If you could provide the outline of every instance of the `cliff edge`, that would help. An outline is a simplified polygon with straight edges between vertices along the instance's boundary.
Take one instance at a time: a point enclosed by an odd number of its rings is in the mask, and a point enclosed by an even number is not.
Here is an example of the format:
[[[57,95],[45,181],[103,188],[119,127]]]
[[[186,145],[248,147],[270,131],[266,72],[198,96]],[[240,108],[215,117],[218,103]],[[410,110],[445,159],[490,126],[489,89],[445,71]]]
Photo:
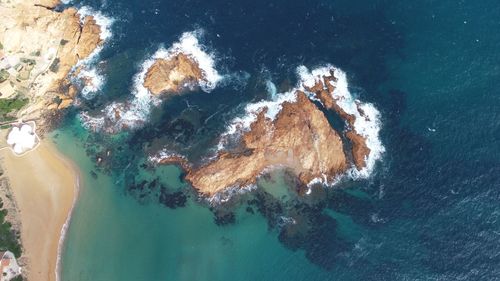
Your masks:
[[[0,117],[1,121],[6,121],[18,119],[28,119],[39,120],[40,126],[45,124],[43,116],[68,107],[73,103],[77,91],[67,78],[69,73],[79,61],[89,57],[102,43],[100,35],[101,29],[92,16],[82,17],[75,8],[67,8],[60,12],[55,9],[60,1],[46,0],[36,0],[26,1],[19,0],[15,1],[0,1],[0,13],[2,17],[0,24],[0,102],[7,103],[14,101],[24,101],[16,108],[2,113]]]

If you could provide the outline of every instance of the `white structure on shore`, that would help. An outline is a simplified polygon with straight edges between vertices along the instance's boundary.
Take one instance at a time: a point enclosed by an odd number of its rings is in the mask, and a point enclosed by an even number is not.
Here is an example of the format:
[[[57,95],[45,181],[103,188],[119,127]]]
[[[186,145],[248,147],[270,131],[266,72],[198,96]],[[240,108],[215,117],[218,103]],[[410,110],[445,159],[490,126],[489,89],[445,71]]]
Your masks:
[[[24,153],[33,149],[39,143],[39,139],[35,132],[35,126],[34,122],[30,122],[33,124],[24,123],[20,122],[19,124],[14,124],[10,132],[7,137],[7,142],[11,147],[11,148],[15,154],[20,155]]]
[[[9,251],[1,252],[0,250],[0,270],[1,274],[0,277],[0,281],[8,281],[21,274],[21,270],[13,253]]]

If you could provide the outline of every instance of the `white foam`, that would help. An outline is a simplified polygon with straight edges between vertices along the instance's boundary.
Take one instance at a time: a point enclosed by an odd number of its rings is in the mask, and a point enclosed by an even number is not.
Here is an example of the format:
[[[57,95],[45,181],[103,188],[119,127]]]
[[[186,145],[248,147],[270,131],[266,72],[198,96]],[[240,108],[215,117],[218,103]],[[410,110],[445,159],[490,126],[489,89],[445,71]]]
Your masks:
[[[114,102],[106,107],[103,111],[106,119],[113,126],[108,131],[115,132],[127,128],[133,129],[141,126],[146,122],[149,117],[152,107],[160,104],[162,100],[150,93],[148,89],[144,87],[144,80],[147,72],[157,59],[168,59],[180,53],[184,53],[196,61],[203,72],[206,81],[200,81],[200,86],[204,92],[209,92],[215,88],[222,77],[216,70],[213,55],[204,51],[205,47],[201,46],[196,36],[200,35],[201,31],[188,32],[183,33],[178,42],[176,42],[168,49],[161,47],[148,59],[142,63],[139,73],[134,76],[134,81],[132,91],[133,98],[123,103]],[[115,117],[119,114],[119,118]],[[80,119],[85,122],[82,118]]]
[[[222,150],[228,143],[232,139],[249,130],[252,123],[256,121],[258,114],[267,107],[266,117],[273,120],[281,110],[283,102],[294,102],[296,99],[296,91],[299,90],[304,92],[314,99],[318,99],[315,95],[306,90],[307,87],[313,87],[318,81],[322,81],[323,76],[329,76],[332,69],[337,80],[329,82],[336,88],[332,95],[339,106],[347,113],[356,117],[353,126],[354,131],[365,138],[367,147],[371,150],[366,159],[366,167],[359,171],[354,167],[347,172],[353,178],[364,178],[369,177],[374,168],[376,161],[380,159],[385,150],[379,138],[379,132],[381,127],[380,114],[373,104],[369,103],[364,103],[354,98],[349,91],[346,75],[343,71],[331,65],[327,65],[310,70],[304,66],[297,67],[297,74],[299,78],[298,84],[289,92],[278,94],[270,101],[264,101],[264,100],[246,105],[243,114],[230,121],[226,128],[225,132],[221,134],[218,146],[218,150]],[[320,183],[328,185],[334,185],[340,181],[341,177],[328,181],[328,177],[324,176],[313,180],[309,185],[310,186],[316,183]]]
[[[145,61],[142,64],[139,73],[135,75],[134,80],[132,93],[134,97],[133,99],[125,103],[113,103],[105,108],[104,112],[106,116],[111,122],[115,128],[115,131],[123,129],[125,127],[133,129],[143,125],[148,119],[152,106],[160,104],[162,102],[158,98],[152,95],[143,85],[146,74],[149,68],[153,65],[155,54],[152,58]],[[117,119],[116,117],[118,112],[119,118]]]
[[[84,112],[80,113],[80,119],[84,127],[89,128],[95,131],[98,131],[104,128],[109,124],[109,126],[105,129],[110,132],[116,132],[126,127],[129,128],[135,128],[143,124],[148,119],[152,104],[159,103],[158,98],[153,97],[143,85],[143,83],[146,73],[149,68],[154,63],[154,59],[148,59],[141,65],[139,73],[134,76],[134,80],[132,92],[133,98],[126,102],[114,102],[105,107],[102,111],[102,116],[92,117]]]
[[[265,82],[267,92],[271,99],[275,99],[275,98],[277,94],[277,88],[275,84],[270,80],[266,80],[266,84]]]
[[[65,222],[62,227],[60,233],[60,237],[58,242],[58,246],[56,264],[55,274],[56,276],[56,281],[60,281],[61,264],[62,260],[62,253],[64,244],[69,226],[72,216],[73,212],[79,192],[80,188],[80,177],[81,176],[77,175],[75,188],[76,186],[76,191],[74,194],[72,205]]]
[[[266,101],[265,99],[255,103],[250,103],[245,106],[244,112],[242,116],[237,117],[230,121],[227,127],[225,132],[221,134],[220,141],[218,145],[219,150],[223,149],[227,142],[230,137],[236,134],[238,135],[247,131],[250,129],[250,125],[257,120],[258,115],[262,110],[267,109],[265,116],[271,120],[274,120],[277,115],[281,110],[284,102],[295,102],[297,97],[296,91],[292,89],[292,91],[276,95],[274,100]]]
[[[88,6],[83,6],[78,9],[78,13],[80,16],[80,20],[82,24],[84,23],[84,19],[88,16],[92,16],[95,20],[96,24],[100,26],[100,39],[104,41],[112,37],[111,27],[114,21],[114,19],[103,14],[99,11],[97,11],[92,8]]]
[[[38,142],[38,138],[34,131],[34,130],[29,124],[24,124],[19,127],[13,127],[7,137],[7,143],[12,147],[13,151],[17,154],[21,154],[34,148]]]
[[[93,68],[87,69],[82,70],[79,74],[78,77],[83,80],[83,85],[84,85],[81,91],[82,96],[86,99],[90,99],[94,97],[96,93],[97,92],[101,90],[104,84],[104,76],[98,72],[98,71],[94,66]]]
[[[84,111],[79,113],[79,118],[84,128],[88,130],[95,131],[93,132],[99,131],[104,128],[105,122],[105,120],[103,116],[97,117],[92,116],[87,112]]]
[[[311,180],[307,185],[308,189],[306,193],[308,196],[312,191],[312,187],[317,184],[320,184],[328,186],[333,186],[339,183],[344,177],[344,175],[342,174],[336,176],[336,177],[329,179],[328,175],[324,174],[323,174],[319,177],[317,177]]]
[[[228,141],[232,136],[241,134],[249,130],[252,123],[256,121],[258,114],[263,110],[267,108],[266,117],[273,120],[281,110],[283,102],[296,102],[296,96],[297,89],[307,93],[303,86],[313,87],[317,80],[317,77],[321,77],[321,74],[329,73],[329,66],[316,69],[310,72],[305,66],[301,66],[297,69],[297,73],[300,79],[297,86],[288,92],[282,93],[278,93],[275,85],[270,80],[266,81],[266,88],[271,97],[271,100],[264,100],[254,103],[250,103],[246,106],[242,115],[237,117],[230,121],[226,128],[225,132],[221,134],[218,146],[218,150],[222,150],[226,146]]]
[[[161,48],[153,55],[153,59],[169,59],[181,53],[187,55],[195,61],[203,72],[204,80],[198,82],[203,91],[208,92],[212,91],[223,77],[218,72],[215,67],[214,54],[207,51],[205,46],[201,45],[197,37],[203,33],[200,29],[192,32],[186,32],[182,34],[178,42],[176,42],[168,49]]]
[[[157,153],[148,157],[148,161],[154,163],[159,163],[163,160],[171,158],[180,158],[186,160],[188,159],[183,155],[164,149],[162,149]]]
[[[88,6],[83,6],[78,9],[81,24],[84,24],[85,17],[92,16],[100,28],[100,34],[101,44],[94,49],[92,53],[86,58],[78,62],[74,69],[81,69],[77,77],[80,81],[84,81],[90,78],[89,85],[85,82],[81,92],[83,97],[87,99],[93,98],[97,92],[99,92],[104,84],[105,80],[104,75],[99,70],[91,66],[95,64],[103,48],[104,44],[108,42],[111,39],[112,35],[111,27],[115,20],[114,18],[105,15]]]
[[[256,189],[258,185],[252,184],[250,185],[244,186],[242,187],[238,185],[226,188],[223,190],[216,193],[207,199],[207,200],[212,206],[225,203],[235,196],[244,194]]]
[[[356,133],[364,137],[366,141],[366,145],[370,149],[370,153],[366,158],[366,167],[359,171],[355,167],[348,172],[354,178],[367,178],[373,171],[376,161],[381,158],[385,150],[379,138],[379,132],[381,127],[380,114],[373,104],[369,103],[364,103],[353,97],[348,88],[348,83],[345,72],[331,65],[328,65],[311,70],[310,72],[304,65],[297,68],[297,72],[299,76],[301,84],[311,88],[315,83],[323,79],[323,76],[329,76],[332,69],[334,70],[334,75],[338,81],[330,81],[335,88],[332,95],[336,102],[346,113],[354,116],[355,120],[353,127]],[[303,87],[302,90],[306,91]]]

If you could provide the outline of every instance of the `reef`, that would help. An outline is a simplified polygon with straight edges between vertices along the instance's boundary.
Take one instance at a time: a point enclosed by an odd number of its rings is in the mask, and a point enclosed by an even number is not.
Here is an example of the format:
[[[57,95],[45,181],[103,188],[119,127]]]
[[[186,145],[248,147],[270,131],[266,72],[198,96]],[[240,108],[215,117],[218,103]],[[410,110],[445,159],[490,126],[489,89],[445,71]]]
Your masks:
[[[189,90],[193,90],[199,86],[199,82],[206,80],[204,75],[197,62],[185,54],[179,53],[167,59],[163,58],[158,58],[148,70],[147,70],[144,82],[144,87],[148,89],[152,94],[157,95],[179,94]]]
[[[188,162],[185,158],[175,154],[167,154],[154,158],[157,163],[164,164],[178,163],[186,172],[186,180],[201,193],[207,196],[213,196],[229,190],[240,189],[254,185],[258,177],[275,168],[284,169],[290,174],[294,175],[302,188],[299,193],[308,193],[307,187],[315,183],[331,184],[349,171],[361,174],[371,167],[369,142],[371,137],[361,125],[368,127],[372,126],[376,116],[368,116],[363,110],[362,103],[356,100],[349,104],[351,108],[346,107],[346,99],[351,98],[341,94],[348,89],[336,90],[337,80],[335,68],[331,67],[320,74],[310,74],[280,103],[261,103],[263,106],[253,106],[254,119],[247,126],[242,122],[237,123],[231,133],[222,136],[226,137],[237,138],[236,144],[229,148],[222,148],[210,161],[197,165]],[[336,131],[328,119],[327,113],[337,114],[345,123],[345,129],[340,133]],[[281,109],[275,114],[277,105]],[[356,105],[353,113],[352,104]]]
[[[92,15],[83,16],[74,8],[68,8],[61,11],[55,8],[61,3],[53,0],[19,1],[3,1],[0,5],[0,13],[2,17],[0,24],[0,67],[2,74],[0,86],[0,99],[28,99],[29,101],[22,109],[11,112],[9,117],[13,119],[29,119],[40,120],[39,125],[43,126],[45,122],[43,117],[72,105],[78,90],[68,79],[68,75],[79,62],[89,57],[102,44],[101,29]]]

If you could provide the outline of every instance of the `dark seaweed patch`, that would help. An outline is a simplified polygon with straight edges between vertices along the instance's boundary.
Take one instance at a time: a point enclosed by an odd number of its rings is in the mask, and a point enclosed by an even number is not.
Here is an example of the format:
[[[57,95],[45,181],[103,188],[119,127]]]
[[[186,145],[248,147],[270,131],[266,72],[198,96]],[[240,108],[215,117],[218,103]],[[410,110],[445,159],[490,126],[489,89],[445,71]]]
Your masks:
[[[187,198],[187,197],[183,192],[179,191],[171,193],[166,191],[168,190],[164,187],[162,187],[160,193],[159,199],[159,203],[160,203],[166,207],[173,209],[184,207],[186,206]]]
[[[236,220],[234,212],[222,211],[217,211],[215,212],[214,213],[214,223],[219,226],[223,226],[233,224],[237,223],[236,222]]]

